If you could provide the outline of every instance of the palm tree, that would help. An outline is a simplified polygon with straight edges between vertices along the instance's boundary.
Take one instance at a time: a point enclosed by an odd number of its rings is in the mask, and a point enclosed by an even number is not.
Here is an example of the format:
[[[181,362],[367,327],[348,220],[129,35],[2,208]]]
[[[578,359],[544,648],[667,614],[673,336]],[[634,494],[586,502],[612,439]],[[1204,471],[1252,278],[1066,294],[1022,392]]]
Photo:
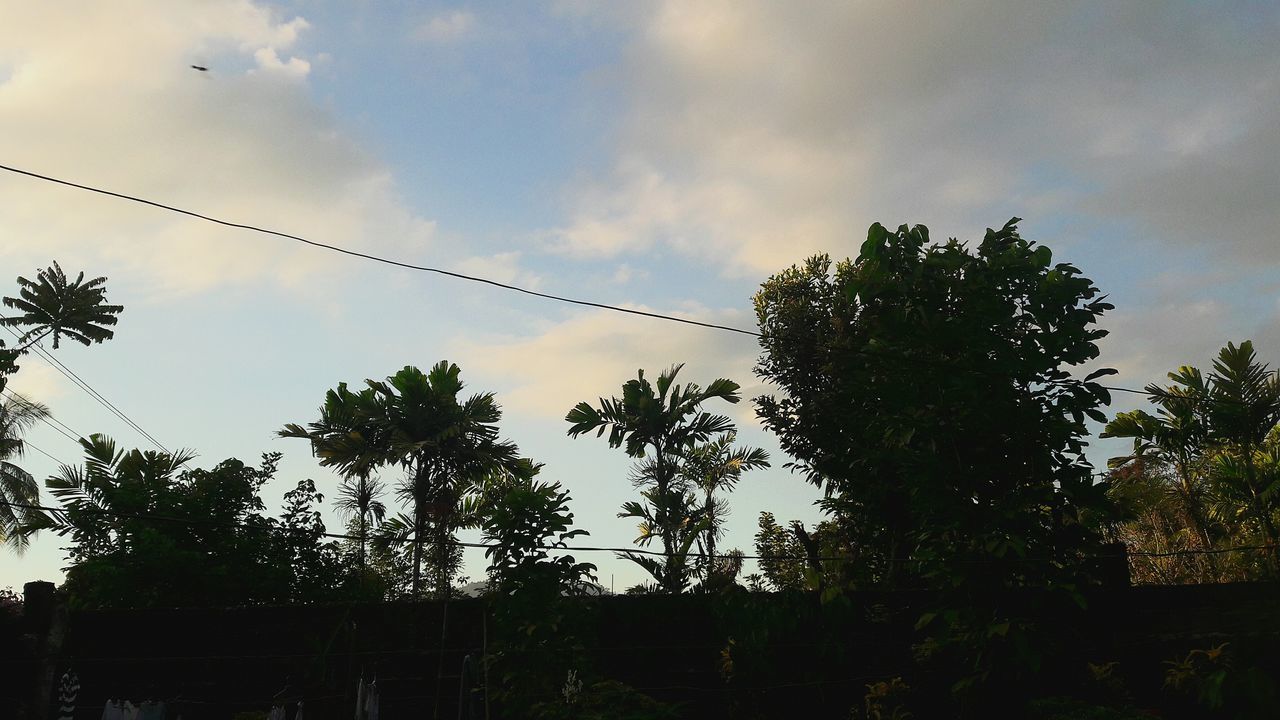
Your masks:
[[[123,306],[106,304],[105,276],[86,281],[83,271],[71,283],[55,260],[52,266],[38,272],[35,282],[22,276],[17,278],[20,288],[19,297],[3,297],[4,306],[21,311],[19,316],[0,318],[0,326],[27,328],[19,340],[23,349],[51,334],[54,350],[59,347],[60,338],[65,336],[86,346],[110,339],[115,335],[107,326],[114,326]]]
[[[1113,470],[1141,461],[1145,465],[1166,466],[1172,470],[1173,480],[1171,490],[1186,524],[1202,549],[1211,549],[1214,540],[1206,510],[1207,497],[1209,490],[1204,459],[1209,439],[1209,422],[1206,411],[1211,391],[1199,369],[1183,365],[1178,371],[1167,374],[1175,384],[1165,388],[1152,384],[1145,388],[1158,408],[1155,416],[1141,410],[1121,413],[1106,425],[1100,437],[1131,438],[1135,442],[1131,455],[1112,458],[1107,462]]]
[[[745,471],[770,467],[768,453],[761,449],[747,447],[733,448],[737,432],[727,432],[709,442],[697,445],[686,453],[681,469],[681,475],[702,494],[702,514],[706,522],[706,528],[699,542],[700,548],[707,557],[708,575],[713,574],[716,565],[716,545],[723,533],[724,518],[729,514],[728,504],[722,495],[732,491]]]
[[[340,488],[334,506],[337,511],[356,521],[359,538],[359,548],[358,557],[362,579],[365,571],[368,531],[371,524],[382,523],[386,514],[386,507],[380,499],[383,492],[383,485],[378,479],[361,475],[345,478]]]
[[[39,505],[39,487],[33,476],[12,461],[24,456],[25,446],[22,436],[35,423],[50,416],[48,408],[38,403],[30,402],[13,393],[0,406],[0,542],[8,545],[17,553],[24,551],[29,541],[29,534],[19,530],[32,523],[40,512],[31,508],[17,507],[13,505]]]
[[[673,383],[683,365],[675,365],[659,375],[657,382],[651,385],[640,369],[637,378],[624,383],[622,398],[599,399],[599,409],[581,401],[566,414],[571,438],[594,431],[600,437],[608,430],[610,447],[625,447],[627,455],[642,460],[633,478],[644,488],[641,503],[627,503],[618,517],[638,517],[642,519],[639,543],[646,544],[656,535],[661,539],[664,562],[660,565],[651,559],[632,554],[625,556],[646,568],[667,592],[678,593],[685,587],[688,578],[687,555],[692,543],[702,533],[696,527],[702,519],[690,511],[689,491],[679,476],[682,459],[691,448],[733,428],[730,417],[703,412],[700,405],[715,398],[737,404],[739,384],[727,379],[717,379],[704,390],[692,382],[683,387]]]
[[[193,451],[182,449],[172,454],[163,452],[119,449],[115,441],[105,435],[94,434],[79,441],[84,453],[84,466],[60,466],[58,474],[45,479],[45,486],[62,505],[62,509],[43,515],[28,530],[51,529],[60,535],[71,536],[76,546],[74,552],[83,555],[104,554],[127,547],[133,540],[132,534],[146,526],[138,523],[139,513],[154,512],[151,502],[158,489],[171,486],[184,465],[196,457]]]
[[[1112,467],[1121,467],[1136,459],[1149,459],[1172,467],[1176,481],[1175,489],[1188,525],[1206,549],[1214,542],[1211,520],[1215,519],[1228,530],[1253,525],[1269,546],[1280,543],[1276,516],[1280,508],[1280,449],[1269,440],[1280,421],[1280,376],[1258,361],[1251,342],[1246,341],[1237,346],[1231,343],[1221,349],[1207,378],[1196,368],[1185,366],[1168,376],[1176,383],[1166,389],[1153,384],[1146,388],[1159,408],[1155,417],[1140,410],[1121,414],[1108,424],[1102,437],[1134,437],[1134,452],[1129,456],[1111,459]],[[1280,554],[1272,558],[1273,569],[1280,572]]]
[[[278,435],[308,439],[322,465],[331,466],[349,477],[368,473],[379,466],[398,465],[407,472],[399,494],[411,504],[413,523],[413,594],[418,595],[421,589],[422,544],[426,541],[428,517],[433,518],[432,538],[437,552],[435,587],[442,598],[449,592],[448,560],[453,520],[467,480],[519,462],[516,445],[499,439],[498,428],[501,411],[492,393],[477,394],[460,402],[459,395],[463,389],[458,366],[442,360],[428,374],[410,365],[383,381],[366,380],[367,389],[353,393],[343,384],[327,394],[320,420],[305,427],[289,424]]]
[[[1259,528],[1267,544],[1273,546],[1273,571],[1280,572],[1280,533],[1275,516],[1280,508],[1280,473],[1273,472],[1272,450],[1266,442],[1280,422],[1280,375],[1258,361],[1251,342],[1246,340],[1238,347],[1230,343],[1221,350],[1213,366],[1210,414],[1214,439],[1220,448],[1213,458],[1214,478],[1219,487],[1237,497],[1241,515],[1249,517]]]

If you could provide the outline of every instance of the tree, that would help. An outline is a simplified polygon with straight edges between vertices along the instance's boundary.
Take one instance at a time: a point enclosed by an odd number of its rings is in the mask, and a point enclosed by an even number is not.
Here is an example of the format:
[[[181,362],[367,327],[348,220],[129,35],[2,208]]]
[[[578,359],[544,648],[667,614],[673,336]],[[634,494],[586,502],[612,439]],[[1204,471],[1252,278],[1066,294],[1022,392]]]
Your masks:
[[[701,507],[699,512],[705,523],[705,529],[697,544],[706,561],[703,565],[704,579],[709,581],[714,577],[728,577],[731,582],[738,572],[728,572],[741,566],[741,557],[718,558],[716,545],[723,534],[724,519],[729,515],[729,506],[723,495],[732,491],[745,472],[769,467],[769,453],[757,448],[735,447],[736,432],[727,432],[706,443],[698,444],[687,452],[681,463],[680,472],[684,480],[701,494]]]
[[[925,226],[901,226],[894,232],[873,224],[857,258],[836,264],[823,254],[768,279],[754,298],[763,349],[756,371],[785,393],[756,399],[759,416],[795,460],[790,467],[827,492],[822,506],[838,519],[847,544],[860,555],[852,580],[893,585],[950,582],[960,574],[975,585],[1038,582],[1054,567],[1080,568],[1082,553],[1099,540],[1094,516],[1107,506],[1084,454],[1087,418],[1106,421],[1097,406],[1110,401],[1107,391],[1093,380],[1115,371],[1099,370],[1076,383],[1068,370],[1098,357],[1096,319],[1109,308],[1096,287],[1071,264],[1053,264],[1050,250],[1020,237],[1016,218],[971,248],[954,240],[932,245]],[[1035,558],[1027,563],[972,560]]]
[[[686,455],[697,445],[734,428],[729,417],[703,412],[700,406],[714,398],[737,404],[739,384],[723,378],[713,381],[705,390],[692,383],[682,386],[673,383],[683,365],[677,365],[660,374],[656,383],[651,384],[640,370],[636,379],[624,383],[622,398],[599,399],[599,409],[580,401],[566,416],[571,438],[594,431],[600,437],[608,430],[610,447],[624,447],[628,455],[639,460],[632,479],[641,490],[641,502],[627,502],[618,517],[639,517],[641,534],[637,542],[643,546],[657,536],[662,543],[663,561],[629,552],[624,556],[645,568],[666,592],[679,593],[686,587],[692,570],[687,561],[690,548],[708,527],[687,483],[682,481],[681,468]]]
[[[837,562],[831,558],[843,556],[838,546],[839,534],[832,521],[822,521],[811,534],[799,521],[793,521],[785,528],[778,524],[774,515],[763,510],[758,520],[758,529],[754,539],[761,572],[772,588],[779,591],[822,590],[836,572]]]
[[[38,272],[36,281],[19,276],[19,297],[4,297],[3,305],[21,311],[19,316],[0,318],[0,325],[12,328],[25,328],[18,342],[27,347],[47,337],[52,337],[53,349],[58,349],[60,338],[66,337],[87,346],[111,339],[115,333],[108,326],[115,326],[123,306],[106,304],[106,277],[99,277],[86,281],[82,271],[71,283],[55,260],[52,266]]]
[[[383,485],[378,479],[362,475],[345,478],[338,492],[338,497],[334,504],[335,509],[355,523],[358,537],[358,565],[363,575],[366,565],[366,548],[370,527],[382,523],[386,515],[386,507],[380,498],[383,493]]]
[[[1100,437],[1130,438],[1134,440],[1133,452],[1128,456],[1111,458],[1108,465],[1117,468],[1140,460],[1144,470],[1168,469],[1171,474],[1168,490],[1176,500],[1184,524],[1192,533],[1199,548],[1208,549],[1214,545],[1213,533],[1207,513],[1207,467],[1202,454],[1208,442],[1208,427],[1203,407],[1208,389],[1201,372],[1195,368],[1184,366],[1168,376],[1175,384],[1165,389],[1151,384],[1147,389],[1158,409],[1155,416],[1139,410],[1119,414],[1106,425]]]
[[[22,436],[33,424],[50,415],[48,408],[40,404],[27,401],[12,393],[0,406],[0,540],[19,553],[26,548],[30,536],[18,531],[22,526],[31,524],[36,519],[37,511],[15,505],[39,505],[39,486],[32,475],[14,462],[24,455],[25,447]]]
[[[87,346],[113,338],[113,332],[107,327],[115,325],[122,306],[107,304],[104,276],[85,281],[83,271],[71,284],[56,261],[49,268],[39,271],[35,282],[19,275],[19,297],[3,297],[3,306],[21,311],[16,317],[0,316],[0,326],[6,327],[18,337],[17,346],[9,347],[0,339],[0,393],[6,389],[9,377],[17,373],[19,359],[45,338],[52,336],[54,349],[58,347],[60,337],[66,336]],[[39,487],[32,476],[9,460],[23,455],[22,435],[35,422],[47,419],[51,415],[45,406],[23,400],[12,394],[0,411],[0,540],[19,553],[29,544],[30,532],[20,530],[40,524],[34,510],[14,507],[11,503],[39,505]]]
[[[407,471],[400,493],[412,506],[413,592],[416,597],[421,591],[422,544],[429,538],[435,547],[434,587],[441,598],[450,592],[449,555],[453,546],[452,523],[467,479],[485,474],[497,467],[519,463],[517,446],[499,439],[497,424],[502,413],[492,393],[476,394],[465,400],[458,399],[463,387],[458,366],[442,360],[427,374],[410,365],[384,381],[366,380],[367,389],[352,393],[344,383],[327,393],[320,420],[305,427],[290,423],[278,435],[308,439],[322,465],[330,466],[349,477],[359,477],[385,465],[398,465]],[[434,524],[428,534],[428,516]]]
[[[67,590],[74,604],[90,607],[216,605],[321,601],[350,598],[354,593],[336,543],[324,541],[325,528],[317,508],[322,499],[311,480],[303,480],[286,495],[281,519],[266,517],[260,489],[275,476],[279,453],[264,454],[257,468],[232,457],[209,469],[186,467],[195,456],[188,451],[173,453],[120,449],[109,437],[95,435],[80,441],[85,455],[81,466],[64,466],[44,483],[61,508],[41,515],[32,530],[49,529],[68,540]]]
[[[490,599],[494,610],[497,650],[490,659],[498,682],[496,696],[500,704],[527,717],[554,716],[549,707],[569,671],[581,670],[584,652],[578,632],[582,613],[566,596],[579,596],[593,584],[596,567],[561,552],[576,537],[588,535],[586,531],[572,528],[574,517],[568,508],[569,495],[559,484],[539,482],[530,476],[506,485],[498,502],[494,503],[482,523],[489,561]]]
[[[1248,544],[1260,540],[1271,547],[1280,543],[1280,421],[1280,377],[1258,360],[1251,341],[1246,341],[1237,346],[1231,343],[1221,349],[1208,376],[1195,367],[1183,366],[1167,376],[1174,384],[1164,387],[1152,383],[1146,389],[1157,407],[1156,416],[1139,409],[1117,415],[1106,427],[1102,436],[1132,438],[1135,446],[1131,454],[1110,459],[1112,468],[1127,469],[1130,486],[1137,471],[1159,483],[1176,500],[1180,523],[1167,525],[1166,537],[1187,529],[1195,535],[1199,549],[1212,549],[1225,541]],[[1162,498],[1148,494],[1131,497],[1136,523],[1148,519],[1146,528],[1128,527],[1138,538],[1160,539],[1158,504]],[[1272,572],[1280,566],[1272,554]]]

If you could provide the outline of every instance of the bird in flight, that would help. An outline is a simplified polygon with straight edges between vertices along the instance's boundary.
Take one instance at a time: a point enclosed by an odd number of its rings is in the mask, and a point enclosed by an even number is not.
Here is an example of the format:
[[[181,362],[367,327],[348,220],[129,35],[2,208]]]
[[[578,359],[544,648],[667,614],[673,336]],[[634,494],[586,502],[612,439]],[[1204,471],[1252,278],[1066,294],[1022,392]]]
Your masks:
[[[190,67],[195,70],[202,72],[207,72],[208,68],[204,66],[196,65],[191,65]]]

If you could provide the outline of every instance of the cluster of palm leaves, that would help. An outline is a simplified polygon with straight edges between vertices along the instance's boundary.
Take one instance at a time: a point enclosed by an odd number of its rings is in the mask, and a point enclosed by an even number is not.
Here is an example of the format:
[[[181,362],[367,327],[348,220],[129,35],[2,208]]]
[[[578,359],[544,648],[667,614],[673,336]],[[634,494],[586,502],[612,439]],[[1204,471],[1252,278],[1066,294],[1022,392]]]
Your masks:
[[[11,316],[0,316],[0,324],[18,336],[16,347],[8,347],[0,339],[0,392],[6,391],[9,377],[18,372],[17,359],[47,338],[51,340],[54,349],[58,348],[60,339],[66,337],[87,346],[111,339],[122,306],[107,304],[105,276],[86,280],[83,271],[71,282],[55,261],[51,266],[38,272],[34,280],[18,276],[19,293],[17,297],[3,297],[3,305],[18,312]],[[0,407],[0,541],[20,552],[29,544],[30,528],[37,526],[39,514],[25,505],[39,505],[39,488],[34,477],[14,462],[22,458],[26,447],[21,437],[34,423],[49,419],[49,410],[10,391]]]
[[[1143,551],[1220,550],[1226,547],[1257,546],[1258,550],[1229,553],[1196,553],[1140,560],[1133,565],[1139,580],[1158,582],[1205,582],[1247,578],[1276,573],[1280,530],[1280,376],[1257,358],[1251,341],[1222,348],[1208,374],[1187,365],[1169,374],[1172,386],[1147,386],[1157,410],[1154,414],[1139,410],[1120,414],[1106,426],[1103,436],[1133,438],[1135,447],[1129,455],[1112,459],[1112,495],[1128,513],[1128,520],[1114,529],[1120,538]]]
[[[600,398],[598,409],[586,402],[578,403],[566,416],[571,437],[593,432],[602,437],[607,430],[610,447],[624,447],[628,455],[637,459],[631,478],[642,499],[625,503],[618,517],[638,519],[638,544],[645,545],[658,538],[662,546],[662,558],[630,553],[622,555],[646,570],[664,592],[681,592],[697,574],[712,583],[729,575],[735,576],[741,567],[741,553],[718,555],[715,549],[729,508],[722,495],[732,490],[745,471],[768,466],[768,454],[755,448],[733,448],[737,436],[731,418],[701,410],[704,403],[717,399],[736,404],[740,399],[738,383],[718,378],[704,389],[694,383],[682,385],[674,383],[683,365],[676,365],[661,373],[655,383],[650,383],[642,370],[622,387],[622,397]],[[701,562],[690,562],[691,552],[696,545]]]
[[[27,400],[16,394],[11,394],[0,405],[0,541],[19,553],[29,545],[30,533],[22,530],[34,525],[41,514],[31,506],[39,505],[39,488],[34,477],[15,462],[23,457],[26,447],[22,438],[26,431],[37,422],[49,416],[49,410],[44,406]]]
[[[384,381],[367,380],[365,389],[352,390],[344,383],[327,393],[318,420],[305,426],[290,424],[278,433],[283,437],[306,438],[323,466],[333,467],[347,479],[339,504],[358,520],[361,541],[360,558],[365,558],[364,540],[372,524],[377,524],[381,549],[408,548],[411,554],[413,595],[421,594],[425,544],[432,545],[433,586],[440,597],[449,594],[458,551],[453,533],[469,524],[487,478],[497,475],[527,473],[532,464],[518,456],[517,446],[499,438],[500,408],[491,392],[460,398],[463,387],[458,366],[442,360],[427,373],[409,365]],[[409,507],[409,512],[388,517],[379,497],[382,483],[372,478],[376,470],[399,467],[405,474],[396,491]]]

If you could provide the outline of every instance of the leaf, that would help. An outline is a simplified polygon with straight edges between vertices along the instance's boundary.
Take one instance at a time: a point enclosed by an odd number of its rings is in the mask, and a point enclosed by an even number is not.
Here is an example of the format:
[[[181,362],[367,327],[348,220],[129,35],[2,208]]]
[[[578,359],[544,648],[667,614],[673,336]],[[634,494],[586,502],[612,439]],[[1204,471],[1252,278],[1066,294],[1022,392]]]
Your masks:
[[[1111,368],[1102,368],[1089,373],[1083,380],[1083,382],[1088,382],[1101,377],[1119,374],[1117,369]]]
[[[922,614],[915,624],[914,629],[918,631],[928,626],[937,618],[937,613],[933,612],[928,612],[923,614]]]
[[[1043,269],[1047,268],[1051,265],[1052,259],[1052,252],[1048,246],[1038,246],[1032,253],[1032,259],[1036,267]]]

